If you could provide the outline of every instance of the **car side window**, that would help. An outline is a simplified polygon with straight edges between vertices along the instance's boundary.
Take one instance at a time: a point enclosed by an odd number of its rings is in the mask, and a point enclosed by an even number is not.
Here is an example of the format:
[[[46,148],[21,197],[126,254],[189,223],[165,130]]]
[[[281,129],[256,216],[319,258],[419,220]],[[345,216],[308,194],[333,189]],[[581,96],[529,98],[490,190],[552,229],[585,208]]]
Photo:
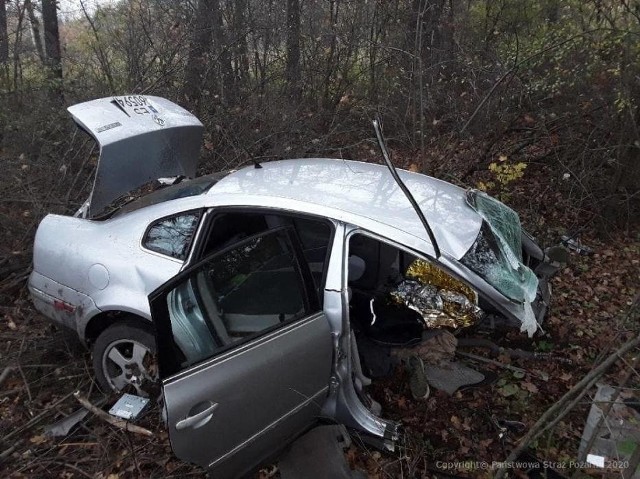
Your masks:
[[[320,301],[322,301],[323,294],[322,290],[324,277],[327,266],[328,253],[331,242],[332,234],[332,228],[329,222],[313,219],[300,217],[292,220],[302,247],[303,253],[312,275]]]
[[[186,258],[192,238],[196,229],[200,216],[200,212],[189,212],[160,219],[154,222],[148,229],[143,239],[142,244],[146,249],[181,260]]]
[[[322,301],[322,291],[324,275],[327,265],[327,258],[333,230],[331,223],[326,220],[304,216],[258,212],[230,211],[215,214],[203,251],[203,256],[218,251],[244,238],[272,229],[288,225],[294,229],[302,249],[303,254],[311,272],[320,301]]]
[[[180,370],[206,359],[228,348],[245,342],[312,313],[319,307],[308,300],[304,277],[299,267],[290,228],[280,228],[250,237],[224,249],[205,260],[170,292],[166,298],[174,345],[181,356],[174,369]]]

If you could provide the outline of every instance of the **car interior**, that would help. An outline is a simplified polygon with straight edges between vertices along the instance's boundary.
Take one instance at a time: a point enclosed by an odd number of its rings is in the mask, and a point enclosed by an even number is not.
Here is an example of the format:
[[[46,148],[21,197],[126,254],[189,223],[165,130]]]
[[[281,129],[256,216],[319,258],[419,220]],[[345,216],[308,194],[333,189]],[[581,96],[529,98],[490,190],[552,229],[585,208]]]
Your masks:
[[[357,352],[360,366],[366,375],[373,378],[389,374],[394,366],[389,353],[393,347],[407,347],[420,343],[424,329],[419,313],[393,301],[388,293],[404,279],[403,275],[409,266],[417,257],[413,254],[365,234],[354,234],[349,240],[348,285],[350,323],[355,337],[353,347]]]
[[[302,252],[307,260],[315,283],[316,294],[320,292],[331,234],[331,227],[326,221],[290,216],[233,211],[217,214],[211,222],[204,247],[199,256],[209,258],[197,271],[169,294],[168,300],[174,338],[184,357],[183,366],[195,363],[234,343],[259,334],[280,324],[307,315],[309,311],[300,270],[295,257],[293,245],[283,228],[293,228],[302,246]]]

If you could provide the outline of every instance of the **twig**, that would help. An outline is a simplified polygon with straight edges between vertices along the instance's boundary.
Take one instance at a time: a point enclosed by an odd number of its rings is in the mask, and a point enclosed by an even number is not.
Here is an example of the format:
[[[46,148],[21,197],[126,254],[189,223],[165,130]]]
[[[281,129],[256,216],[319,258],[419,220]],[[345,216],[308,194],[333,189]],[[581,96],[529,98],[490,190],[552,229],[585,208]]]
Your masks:
[[[21,343],[19,352],[16,366],[24,382],[30,404],[33,402],[30,386],[20,364],[20,358],[23,352],[24,343],[26,339],[26,336],[24,336]]]
[[[518,446],[512,450],[504,463],[510,463],[516,460],[532,441],[536,440],[547,428],[549,423],[555,423],[571,410],[564,407],[568,403],[576,403],[574,396],[578,395],[578,399],[582,397],[595,381],[600,377],[623,355],[640,345],[640,334],[634,338],[621,346],[618,350],[610,354],[601,364],[594,368],[575,385],[559,400],[546,411],[534,425],[520,442]],[[502,479],[507,471],[507,468],[498,470],[495,479]]]
[[[0,386],[4,382],[15,369],[15,367],[13,366],[6,366],[0,375]]]
[[[21,445],[23,441],[21,440],[17,440],[12,446],[0,453],[0,463],[8,457]]]
[[[49,464],[57,464],[62,466],[65,468],[69,468],[83,476],[88,478],[93,479],[95,476],[84,471],[75,465],[68,462],[56,460],[47,460],[39,463],[36,465]]]
[[[51,404],[41,413],[26,423],[25,425],[14,430],[5,436],[0,440],[1,442],[5,442],[17,435],[28,429],[32,427],[39,422],[51,412],[55,410],[55,407],[63,402],[73,395],[73,391],[57,401]]]
[[[473,121],[477,115],[484,105],[492,95],[496,89],[510,74],[514,73],[517,69],[517,64],[516,64],[499,78],[494,84],[490,91],[487,93],[475,110],[467,121],[461,129],[462,134]]]
[[[24,373],[19,363],[18,362],[17,369],[22,379],[25,386],[28,398],[30,405],[33,401],[30,386]]]
[[[462,128],[460,133],[464,132],[473,121],[479,112],[488,100],[493,94],[496,89],[510,74],[514,74],[519,68],[521,66],[533,59],[544,54],[545,53],[560,47],[576,39],[598,30],[600,29],[593,29],[573,36],[560,42],[545,48],[527,57],[522,60],[518,61],[516,56],[513,67],[506,72],[498,79],[489,92],[488,92]]]
[[[515,372],[523,373],[527,373],[528,371],[524,369],[514,366],[502,363],[498,361],[487,358],[470,353],[461,352],[456,350],[456,354],[463,357],[467,357],[471,359],[490,364],[495,365],[508,370]]]
[[[118,428],[146,436],[151,436],[154,434],[149,430],[132,424],[127,421],[112,416],[95,406],[87,399],[81,396],[79,390],[72,394],[81,405],[104,421]]]

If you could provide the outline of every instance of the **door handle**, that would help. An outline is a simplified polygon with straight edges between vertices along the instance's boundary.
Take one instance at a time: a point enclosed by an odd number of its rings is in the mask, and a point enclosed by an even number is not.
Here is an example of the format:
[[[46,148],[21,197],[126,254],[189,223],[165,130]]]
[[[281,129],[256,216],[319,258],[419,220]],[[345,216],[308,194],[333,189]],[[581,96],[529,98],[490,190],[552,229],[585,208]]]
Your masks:
[[[213,415],[214,411],[218,408],[218,403],[210,403],[210,406],[200,412],[190,416],[188,416],[184,419],[181,420],[176,423],[176,430],[182,430],[190,427],[195,428],[201,427],[209,421]]]

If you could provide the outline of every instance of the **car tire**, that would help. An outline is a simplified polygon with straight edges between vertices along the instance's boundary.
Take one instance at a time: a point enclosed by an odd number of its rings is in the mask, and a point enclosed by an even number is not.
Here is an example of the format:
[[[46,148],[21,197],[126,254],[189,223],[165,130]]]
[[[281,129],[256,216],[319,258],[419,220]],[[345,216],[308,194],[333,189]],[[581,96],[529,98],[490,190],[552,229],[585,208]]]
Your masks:
[[[159,392],[155,338],[149,328],[135,321],[123,321],[110,326],[99,335],[92,349],[94,371],[97,382],[103,393],[126,392],[145,397],[155,397]]]

